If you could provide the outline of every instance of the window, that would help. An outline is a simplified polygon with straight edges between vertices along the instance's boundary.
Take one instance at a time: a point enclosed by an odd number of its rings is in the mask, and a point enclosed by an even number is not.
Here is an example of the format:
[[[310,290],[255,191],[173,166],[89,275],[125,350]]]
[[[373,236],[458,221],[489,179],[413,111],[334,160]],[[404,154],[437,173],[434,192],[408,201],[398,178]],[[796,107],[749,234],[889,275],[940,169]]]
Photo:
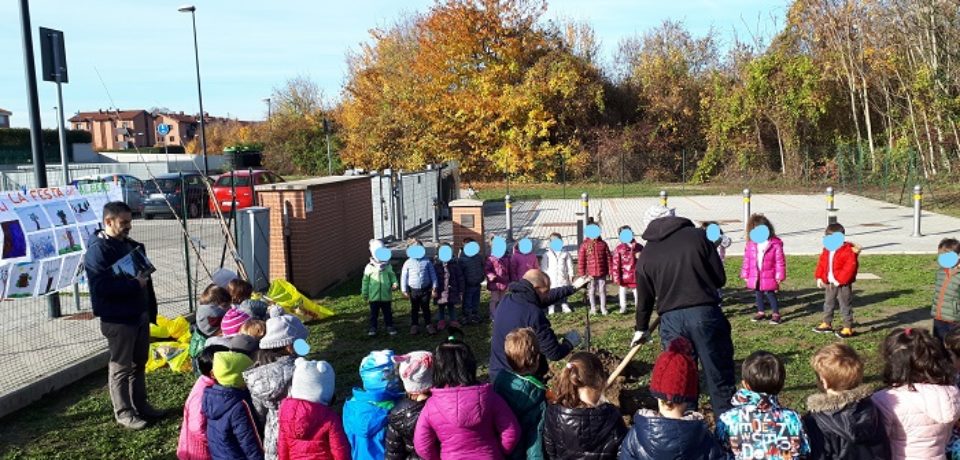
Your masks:
[[[271,183],[271,180],[268,173],[263,173],[255,175],[255,184],[258,185],[267,184]]]
[[[169,142],[174,142],[176,141],[176,137],[172,135],[170,136],[169,137]]]
[[[232,186],[231,182],[233,177],[229,174],[224,174],[219,177],[216,182],[214,186],[225,187],[230,187]],[[244,176],[237,175],[235,178],[235,186],[239,187],[250,186],[249,176],[244,175]]]

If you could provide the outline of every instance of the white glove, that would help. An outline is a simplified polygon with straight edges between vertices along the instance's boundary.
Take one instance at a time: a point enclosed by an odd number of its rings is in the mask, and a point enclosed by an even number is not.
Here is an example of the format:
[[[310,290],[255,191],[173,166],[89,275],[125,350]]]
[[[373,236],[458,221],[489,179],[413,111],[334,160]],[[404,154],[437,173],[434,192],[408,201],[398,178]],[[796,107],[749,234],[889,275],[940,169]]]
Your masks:
[[[580,332],[575,330],[568,331],[564,337],[564,340],[571,344],[572,347],[575,348],[581,343],[582,339]]]
[[[832,281],[831,284],[835,287],[839,287],[839,283],[836,281]]]
[[[820,289],[824,289],[825,287],[825,286],[822,280],[818,278],[816,281],[817,283],[817,288]]]
[[[591,278],[587,276],[581,276],[576,278],[573,282],[572,286],[573,286],[576,291],[582,289],[590,283]]]
[[[635,331],[631,343],[631,348],[635,346],[640,344],[645,343],[649,340],[650,336],[649,332],[645,331]]]

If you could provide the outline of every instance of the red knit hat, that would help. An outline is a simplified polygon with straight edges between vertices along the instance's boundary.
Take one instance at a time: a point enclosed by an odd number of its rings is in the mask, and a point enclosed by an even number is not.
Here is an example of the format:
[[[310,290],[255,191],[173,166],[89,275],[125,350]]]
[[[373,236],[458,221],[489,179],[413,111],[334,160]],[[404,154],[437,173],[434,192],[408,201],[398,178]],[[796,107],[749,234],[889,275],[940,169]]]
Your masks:
[[[685,338],[679,337],[670,342],[666,351],[660,354],[655,363],[650,384],[650,394],[658,399],[674,403],[696,403],[698,394],[698,372],[696,363],[693,358],[692,344]]]

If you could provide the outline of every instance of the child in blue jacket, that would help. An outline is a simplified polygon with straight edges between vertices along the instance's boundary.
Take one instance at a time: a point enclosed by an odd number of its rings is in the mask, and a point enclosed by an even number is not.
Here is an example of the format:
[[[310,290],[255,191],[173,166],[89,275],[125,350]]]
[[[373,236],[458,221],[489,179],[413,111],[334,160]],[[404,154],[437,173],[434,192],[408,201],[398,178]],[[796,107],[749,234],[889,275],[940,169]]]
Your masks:
[[[217,383],[204,391],[202,410],[207,420],[206,434],[212,460],[230,460],[237,459],[260,460],[264,459],[264,448],[253,414],[251,396],[245,385],[242,374],[244,370],[252,366],[253,362],[248,356],[242,353],[229,351],[216,353],[213,360],[213,375]]]
[[[390,350],[373,351],[361,360],[360,373],[364,388],[353,388],[353,396],[345,402],[343,409],[343,421],[344,429],[351,446],[351,458],[355,460],[379,460],[385,458],[385,436],[388,420],[388,414],[398,400],[404,396],[393,362],[394,352]]]

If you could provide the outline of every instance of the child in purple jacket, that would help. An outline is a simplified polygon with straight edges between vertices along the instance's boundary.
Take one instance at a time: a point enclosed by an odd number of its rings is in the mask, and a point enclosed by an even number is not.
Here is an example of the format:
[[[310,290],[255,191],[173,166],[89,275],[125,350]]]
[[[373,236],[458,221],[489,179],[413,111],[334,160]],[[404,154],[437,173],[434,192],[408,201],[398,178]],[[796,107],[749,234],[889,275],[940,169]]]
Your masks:
[[[484,270],[487,282],[487,288],[490,292],[490,302],[489,307],[490,319],[492,320],[498,304],[504,295],[510,282],[510,254],[504,254],[499,257],[491,253],[487,258],[484,265]],[[496,238],[496,237],[491,239],[491,248]]]

